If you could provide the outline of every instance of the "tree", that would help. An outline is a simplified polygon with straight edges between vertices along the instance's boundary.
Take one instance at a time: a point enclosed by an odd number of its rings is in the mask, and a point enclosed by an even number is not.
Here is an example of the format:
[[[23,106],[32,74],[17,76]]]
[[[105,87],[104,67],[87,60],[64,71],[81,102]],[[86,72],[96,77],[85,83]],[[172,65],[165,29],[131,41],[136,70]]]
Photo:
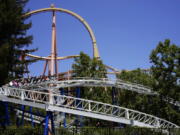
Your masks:
[[[180,47],[179,47],[174,44],[170,45],[170,40],[167,39],[163,42],[165,43],[159,42],[159,43],[155,49],[152,52],[150,56],[150,60],[153,65],[151,66],[152,74],[156,80],[157,82],[155,85],[155,87],[162,95],[171,97],[176,99],[180,101],[180,84],[179,86],[178,81],[180,78]]]
[[[23,48],[28,46],[32,41],[32,36],[26,34],[27,30],[31,27],[31,23],[25,23],[25,22],[27,18],[23,17],[22,17],[27,11],[24,10],[24,7],[27,2],[27,0],[0,0],[0,86],[3,85],[13,79],[22,77],[23,73],[27,73],[28,72],[25,67],[27,65],[32,62],[34,61],[30,60],[20,60],[21,56],[25,53],[29,53],[35,51],[34,49],[29,50],[29,49],[22,50]],[[1,116],[3,116],[5,112],[4,108],[5,107],[1,105],[0,110]],[[15,113],[14,113],[10,115],[15,115]]]
[[[96,79],[97,78],[106,78],[107,71],[106,70],[105,66],[102,61],[96,58],[91,59],[88,55],[81,52],[80,55],[80,57],[75,58],[75,62],[72,66],[73,72],[74,77],[88,77]],[[105,102],[109,101],[110,96],[111,95],[107,93],[110,91],[105,91],[104,88],[100,88],[96,87],[94,88],[81,88],[82,90],[82,97],[85,98],[98,101]]]
[[[30,63],[33,61],[29,60],[19,60],[22,55],[22,54],[31,52],[35,51],[34,49],[30,50],[26,49],[27,50],[21,50],[25,47],[32,43],[32,37],[31,35],[27,35],[27,30],[31,27],[31,23],[25,23],[27,17],[22,17],[27,11],[24,10],[24,7],[28,0],[0,0],[0,36],[1,34],[0,43],[0,85],[4,84],[11,80],[15,78],[19,78],[23,76],[23,72],[24,73],[29,71],[25,70],[25,65]]]
[[[180,123],[180,119],[179,108],[174,106],[163,100],[164,97],[170,97],[176,99],[178,102],[180,99],[180,86],[178,82],[179,77],[180,73],[180,49],[178,46],[170,44],[170,40],[165,40],[165,42],[164,43],[160,42],[157,46],[152,52],[150,56],[150,59],[152,63],[153,64],[149,73],[148,74],[139,69],[127,72],[124,71],[119,75],[117,77],[123,80],[148,86],[152,88],[152,90],[156,91],[161,95],[159,96],[152,96],[140,95],[134,92],[122,91],[121,91],[119,96],[120,100],[120,104],[123,106],[134,109],[151,114],[152,114],[158,117],[163,118],[179,125]]]
[[[84,52],[80,52],[80,57],[75,58],[75,62],[72,66],[74,75],[76,77],[83,77],[100,78],[105,78],[107,73],[106,69],[102,61],[96,58],[91,59],[88,55],[83,53]]]
[[[120,91],[118,96],[119,100],[119,104],[122,106],[133,109],[150,114],[154,115],[158,117],[163,118],[179,125],[180,124],[179,121],[180,115],[178,111],[172,106],[166,102],[162,100],[163,99],[158,96],[147,95],[137,94],[139,93],[124,90]],[[154,84],[156,84],[156,80],[155,80],[150,71],[150,74],[144,73],[143,70],[137,69],[138,70],[128,71],[124,71],[120,74],[117,77],[123,80],[128,81],[134,83],[140,84],[146,86],[148,86],[152,88],[153,91],[154,87]]]
[[[125,90],[121,90],[118,97],[119,99],[119,103],[121,106],[125,106],[125,107],[137,110],[144,112],[150,113],[154,113],[150,110],[149,112],[149,102],[152,102],[149,100],[153,97],[149,98],[147,95],[136,93],[138,92],[133,92]],[[117,78],[122,80],[125,81],[133,83],[140,84],[145,86],[152,87],[154,83],[154,78],[150,75],[152,74],[144,72],[144,70],[138,68],[138,69],[130,71],[122,71],[122,73],[117,75]]]
[[[180,47],[174,44],[172,44],[171,45],[170,40],[167,39],[163,42],[159,42],[159,43],[155,49],[152,52],[150,56],[150,60],[152,64],[151,71],[152,69],[152,74],[156,81],[156,82],[154,85],[154,90],[158,91],[163,97],[170,97],[178,101],[180,101],[180,85],[178,82],[178,81],[180,77]],[[167,103],[165,103],[161,98],[156,102],[158,103],[160,107],[159,111],[162,117],[172,122],[174,122],[178,124],[180,124],[180,117],[179,110],[178,106],[177,108]]]
[[[121,72],[123,73],[118,76],[118,78],[135,83],[139,83],[145,85],[145,86],[149,86],[160,94],[160,96],[148,96],[142,95],[142,96],[136,93],[132,92],[128,92],[122,91],[120,94],[120,104],[123,104],[122,105],[130,108],[139,110],[147,113],[152,114],[158,117],[163,118],[179,125],[180,123],[180,119],[179,108],[174,106],[163,100],[164,97],[169,97],[173,98],[178,101],[180,100],[180,86],[178,82],[179,77],[180,73],[180,48],[177,46],[173,44],[173,45],[170,44],[170,40],[165,40],[165,42],[164,43],[160,42],[157,46],[152,52],[150,56],[150,60],[153,65],[152,66],[150,72],[150,74],[145,74],[139,70],[132,71],[128,72]]]
[[[143,70],[139,68],[138,69],[130,71],[124,71],[123,69],[122,73],[117,75],[117,78],[127,81],[134,83],[140,84],[151,87],[154,85],[155,81],[150,72],[149,73],[144,70]]]
[[[73,72],[73,76],[76,77],[90,77],[91,75],[90,71],[91,63],[91,58],[87,55],[82,52],[80,52],[80,57],[75,58],[74,60],[75,62],[72,66]]]

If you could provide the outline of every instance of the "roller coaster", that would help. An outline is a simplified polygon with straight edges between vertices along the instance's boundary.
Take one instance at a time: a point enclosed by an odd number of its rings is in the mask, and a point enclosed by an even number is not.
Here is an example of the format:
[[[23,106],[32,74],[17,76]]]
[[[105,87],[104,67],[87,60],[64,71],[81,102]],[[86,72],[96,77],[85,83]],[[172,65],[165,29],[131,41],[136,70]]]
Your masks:
[[[86,99],[80,98],[80,92],[82,87],[91,87],[111,88],[114,90],[126,90],[136,92],[136,93],[154,96],[160,96],[160,94],[154,91],[150,88],[142,85],[128,82],[122,80],[105,78],[97,78],[79,77],[73,78],[72,76],[66,78],[60,79],[58,75],[57,61],[64,59],[78,57],[78,55],[59,57],[57,56],[56,47],[56,19],[55,12],[63,12],[71,15],[80,21],[85,27],[87,29],[92,40],[93,50],[93,57],[100,59],[99,53],[97,47],[96,40],[94,34],[92,30],[88,24],[82,17],[75,13],[65,9],[52,7],[29,12],[23,16],[29,16],[41,12],[49,12],[49,11],[53,13],[52,38],[52,43],[51,56],[43,57],[30,54],[26,54],[26,57],[39,58],[37,59],[46,61],[44,70],[43,75],[39,77],[31,77],[19,79],[14,80],[5,85],[0,88],[0,99],[6,106],[6,123],[8,126],[9,122],[8,103],[16,104],[17,105],[21,105],[21,109],[16,109],[17,117],[32,122],[32,127],[36,123],[44,125],[44,135],[50,134],[54,134],[54,128],[59,126],[57,124],[64,120],[64,127],[66,127],[66,123],[65,121],[66,117],[65,114],[72,114],[78,117],[86,117],[109,121],[123,124],[128,125],[140,127],[155,128],[160,128],[166,131],[170,128],[179,128],[179,126],[173,123],[155,116],[134,110],[112,104],[105,103]],[[180,108],[180,102],[168,97],[161,97],[164,101],[172,105],[176,106]],[[44,116],[33,112],[32,108],[42,109],[42,110],[46,111],[46,115]],[[64,90],[69,88],[74,90],[77,96],[65,94]],[[46,70],[49,66],[48,74],[49,75],[45,76]],[[29,107],[31,109],[29,111],[25,110],[25,107]],[[113,68],[109,66],[105,66],[109,69],[113,70]],[[118,72],[116,69],[114,72]]]

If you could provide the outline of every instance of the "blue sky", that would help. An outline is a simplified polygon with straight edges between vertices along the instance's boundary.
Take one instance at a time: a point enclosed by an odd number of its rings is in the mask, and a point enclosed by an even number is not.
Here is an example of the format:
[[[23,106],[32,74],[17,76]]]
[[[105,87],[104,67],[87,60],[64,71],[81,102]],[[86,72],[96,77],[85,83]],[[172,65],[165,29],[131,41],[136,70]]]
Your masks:
[[[180,0],[30,0],[26,6],[26,8],[33,10],[50,7],[52,2],[57,7],[70,10],[80,15],[87,21],[94,31],[97,41],[97,43],[101,58],[105,64],[112,66],[118,69],[126,69],[130,70],[138,68],[149,68],[151,65],[149,61],[149,56],[153,48],[155,48],[159,41],[163,41],[168,37],[175,45],[180,45],[180,15],[179,17],[180,9]],[[83,51],[92,57],[92,46],[90,38],[87,31],[80,22],[71,16],[64,13],[57,13],[57,34],[58,56],[64,56],[78,54]],[[27,32],[33,35],[34,38],[32,47],[40,49],[33,54],[42,56],[46,56],[50,54],[51,38],[51,13],[41,13],[33,16],[29,19],[33,24],[32,28]],[[38,75],[42,74],[44,62],[38,62],[30,66],[31,74],[34,75]],[[59,61],[59,72],[66,71],[71,68],[71,64],[73,60]]]

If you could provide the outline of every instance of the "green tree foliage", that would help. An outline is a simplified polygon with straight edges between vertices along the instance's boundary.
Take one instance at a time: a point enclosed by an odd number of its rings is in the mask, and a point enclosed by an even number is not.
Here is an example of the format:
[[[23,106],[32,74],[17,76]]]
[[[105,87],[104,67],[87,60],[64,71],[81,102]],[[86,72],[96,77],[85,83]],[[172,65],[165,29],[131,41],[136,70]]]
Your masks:
[[[174,45],[170,45],[170,41],[166,39],[164,43],[160,42],[157,46],[152,52],[150,56],[150,59],[152,63],[153,64],[149,73],[145,73],[144,71],[139,69],[127,72],[125,71],[118,75],[116,76],[120,79],[134,83],[142,84],[142,85],[151,87],[153,91],[154,90],[160,93],[160,96],[150,96],[138,94],[134,92],[126,91],[125,90],[120,92],[119,95],[119,99],[120,105],[137,110],[148,113],[148,114],[152,114],[158,117],[163,118],[179,125],[180,125],[180,117],[179,108],[176,107],[168,103],[163,100],[164,97],[170,97],[175,99],[180,102],[180,86],[178,82],[180,70],[179,65],[180,67],[180,49],[178,46]]]
[[[82,52],[81,51],[80,56],[81,57],[75,58],[75,62],[72,66],[73,71],[74,73],[74,77],[82,77],[97,78],[106,78],[106,74],[107,72],[105,67],[102,61],[98,59],[94,58],[92,59],[87,55]],[[82,90],[82,94],[81,94],[83,98],[85,98],[89,99],[103,102],[107,102],[110,101],[110,96],[111,94],[104,88],[93,87],[89,88],[81,88]]]
[[[25,69],[25,65],[33,61],[29,60],[26,60],[20,61],[20,57],[23,53],[27,53],[35,51],[36,50],[23,50],[22,52],[23,47],[25,47],[32,43],[32,36],[26,34],[27,30],[31,27],[31,23],[25,23],[25,22],[27,18],[21,16],[28,12],[24,10],[24,7],[28,0],[0,0],[0,85],[6,83],[10,80],[16,78],[22,77],[24,73],[28,71],[26,70]]]
[[[170,41],[168,39],[163,42],[159,42],[158,46],[153,50],[150,56],[150,60],[153,65],[151,66],[152,74],[156,80],[157,82],[155,85],[155,87],[162,95],[171,97],[175,99],[180,101],[180,84],[178,84],[178,80],[180,79],[180,47],[173,44],[171,46]]]
[[[122,71],[122,73],[117,75],[118,78],[120,79],[134,83],[140,84],[151,87],[154,85],[155,81],[153,77],[152,77],[150,72],[149,71],[141,70],[139,67],[138,69],[130,71]]]
[[[152,52],[150,56],[150,60],[152,64],[151,71],[152,69],[152,74],[155,79],[156,83],[154,85],[154,90],[158,91],[162,96],[166,97],[170,97],[178,101],[180,101],[180,84],[178,83],[180,76],[180,47],[174,44],[170,44],[170,40],[167,39],[163,42],[159,42],[159,43],[155,49]],[[159,111],[160,116],[179,125],[180,125],[180,117],[179,108],[177,108],[165,102],[159,98],[160,99],[156,99],[159,106],[159,107],[155,109],[159,109],[158,113]]]
[[[80,52],[80,57],[75,58],[75,62],[72,66],[74,75],[74,77],[83,77],[100,78],[106,78],[107,71],[106,70],[105,66],[104,66],[102,61],[96,58],[91,59],[88,55],[83,53],[84,52]]]
[[[136,93],[138,92],[133,92],[125,90],[120,90],[118,97],[119,99],[119,103],[122,107],[123,106],[137,110],[144,112],[152,113],[150,112],[152,111],[148,111],[150,99],[149,98],[147,95]],[[122,71],[122,73],[117,75],[117,78],[122,80],[125,81],[133,83],[140,84],[145,86],[152,87],[154,83],[154,78],[149,74],[151,73],[146,73],[145,71],[138,68],[138,69],[130,71]]]
[[[80,57],[75,58],[75,62],[72,66],[73,72],[73,76],[76,77],[88,77],[92,76],[89,74],[91,74],[90,72],[91,58],[87,55],[82,52],[80,53]]]

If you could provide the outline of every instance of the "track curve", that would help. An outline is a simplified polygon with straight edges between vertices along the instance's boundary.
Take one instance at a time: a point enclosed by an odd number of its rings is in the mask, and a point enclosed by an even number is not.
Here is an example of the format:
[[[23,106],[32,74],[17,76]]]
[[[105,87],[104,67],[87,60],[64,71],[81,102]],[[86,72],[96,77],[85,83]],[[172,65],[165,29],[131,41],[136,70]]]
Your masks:
[[[53,77],[48,77],[42,78],[44,77],[38,78],[34,77],[32,78],[26,78],[15,80],[17,82],[17,86],[20,88],[24,89],[40,91],[46,89],[52,89],[53,92],[57,93],[59,90],[59,88],[76,87],[111,87],[120,88],[124,90],[127,90],[137,92],[137,93],[151,95],[160,96],[159,93],[158,93],[154,91],[149,87],[147,87],[143,85],[132,83],[118,79],[114,79],[102,78],[92,78],[84,77],[72,78],[68,80],[64,80],[58,81],[57,78]],[[178,107],[180,108],[180,102],[168,97],[162,97],[162,100],[168,103]],[[49,84],[54,84],[52,85]]]
[[[144,127],[157,128],[161,128],[165,129],[172,128],[179,128],[179,126],[163,119],[144,113],[126,108],[95,101],[78,98],[67,96],[55,94],[50,94],[45,92],[41,92],[30,90],[15,88],[5,86],[0,88],[0,100],[9,102],[19,104],[35,107],[45,109],[45,110],[63,112],[88,117],[105,120],[109,121],[122,123],[134,126]]]
[[[25,89],[40,90],[39,88],[53,89],[55,90],[60,88],[75,87],[114,87],[128,90],[133,91],[144,94],[155,95],[158,93],[152,91],[149,87],[145,87],[145,86],[139,84],[131,83],[120,80],[114,80],[106,78],[86,78],[82,77],[84,78],[72,78],[69,80],[65,80],[57,81],[57,79],[53,79],[49,78],[44,80],[40,80],[36,79],[36,81],[31,81],[28,83],[21,83],[21,82],[25,80],[16,80],[20,83],[20,89],[21,88]],[[49,85],[52,84],[54,85]]]
[[[83,18],[79,15],[69,10],[61,8],[49,7],[51,8],[44,8],[36,10],[26,13],[23,17],[25,17],[35,14],[42,12],[55,11],[66,13],[74,17],[82,23],[87,30],[89,34],[92,41],[93,47],[93,57],[96,58],[100,58],[99,53],[97,46],[96,39],[93,31],[90,26],[85,20],[84,18]]]

